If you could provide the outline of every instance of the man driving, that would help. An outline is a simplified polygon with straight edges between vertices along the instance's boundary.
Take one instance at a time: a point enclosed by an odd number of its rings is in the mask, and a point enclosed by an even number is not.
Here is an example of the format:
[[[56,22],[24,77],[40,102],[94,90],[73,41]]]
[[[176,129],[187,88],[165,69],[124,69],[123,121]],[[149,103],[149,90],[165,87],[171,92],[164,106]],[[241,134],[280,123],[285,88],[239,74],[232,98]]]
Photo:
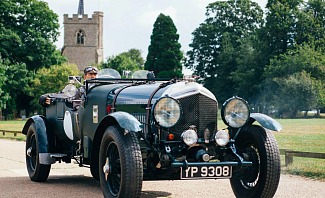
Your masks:
[[[98,69],[95,67],[91,66],[87,66],[84,70],[84,80],[88,80],[93,79],[97,77]]]
[[[84,83],[87,80],[93,79],[97,77],[98,69],[95,67],[91,66],[87,66],[84,70]],[[49,94],[43,94],[39,99],[39,103],[44,107],[45,107],[51,104],[51,100],[49,96]],[[84,93],[85,91],[84,86],[83,86],[79,88],[77,93],[76,95],[76,99],[80,99]]]

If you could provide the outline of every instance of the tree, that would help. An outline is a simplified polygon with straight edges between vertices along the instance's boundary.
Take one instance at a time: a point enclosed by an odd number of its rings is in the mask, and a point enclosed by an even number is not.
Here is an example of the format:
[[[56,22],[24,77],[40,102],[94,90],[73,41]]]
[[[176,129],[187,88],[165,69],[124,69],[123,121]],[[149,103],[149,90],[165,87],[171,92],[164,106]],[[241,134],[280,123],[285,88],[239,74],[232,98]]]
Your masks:
[[[302,16],[303,16],[301,8],[303,0],[269,0],[266,6],[267,10],[266,14],[267,14],[266,20],[265,33],[265,39],[267,40],[269,48],[268,54],[265,54],[269,57],[272,58],[277,55],[285,53],[289,49],[294,49],[297,40],[296,38],[298,33],[297,27],[297,23],[303,20]]]
[[[5,74],[8,66],[7,66],[5,61],[2,60],[1,55],[0,58],[0,121],[2,118],[2,109],[6,108],[6,103],[9,99],[10,97],[9,93],[5,92],[4,87],[5,87],[5,83],[7,79],[7,76]]]
[[[265,74],[268,78],[279,77],[287,77],[295,73],[299,73],[300,72],[305,71],[311,75],[311,77],[320,80],[325,80],[325,55],[321,52],[314,50],[313,46],[306,45],[302,45],[293,50],[290,50],[286,53],[278,56],[274,58],[270,61],[270,65],[265,68]]]
[[[264,80],[264,76],[263,76],[266,59],[263,55],[263,51],[262,47],[263,45],[263,41],[260,41],[258,35],[251,35],[251,36],[241,40],[243,41],[235,52],[234,58],[236,61],[237,66],[235,70],[231,73],[230,78],[235,84],[234,88],[235,94],[241,96],[252,103],[251,105],[258,105],[257,99],[260,94],[260,85]]]
[[[270,65],[267,66],[264,74],[266,78],[265,84],[266,94],[268,98],[264,100],[272,101],[276,107],[284,112],[289,111],[293,117],[295,116],[298,110],[307,110],[311,108],[320,108],[324,107],[324,100],[325,86],[321,86],[325,84],[325,55],[321,52],[315,51],[313,46],[303,45],[293,50],[289,50],[287,53],[277,56],[271,60]]]
[[[133,49],[135,48],[131,49],[126,52],[121,53],[121,55],[124,55],[128,57],[135,62],[135,65],[137,69],[143,69],[144,65],[144,59],[143,59],[141,50],[137,49]]]
[[[144,67],[147,70],[153,71],[157,77],[166,77],[168,78],[181,77],[182,71],[182,67],[181,62],[183,55],[180,50],[181,46],[179,42],[178,43],[179,35],[177,34],[177,30],[171,18],[171,17],[160,14],[156,20],[154,24],[150,45],[148,49],[148,53]]]
[[[37,71],[34,76],[33,80],[31,80],[31,85],[28,90],[28,95],[33,98],[31,102],[32,109],[36,109],[39,111],[42,109],[38,102],[39,97],[44,94],[49,93],[56,93],[63,89],[67,83],[68,79],[68,76],[78,76],[79,74],[79,70],[77,66],[73,64],[69,64],[65,63],[66,64],[58,65],[54,65],[49,68],[42,68]]]
[[[263,26],[263,11],[258,4],[249,0],[235,1],[237,0],[232,0],[228,1],[219,1],[208,5],[206,14],[207,18],[193,33],[193,39],[191,45],[190,43],[191,50],[187,52],[187,58],[185,64],[186,67],[193,70],[195,74],[199,75],[203,80],[204,86],[217,95],[219,100],[223,101],[234,94],[235,78],[230,76],[237,68],[238,64],[236,59],[237,51],[240,50],[242,43],[246,42],[245,39],[249,38],[257,33],[255,32]]]
[[[325,81],[323,80],[314,80],[313,82],[313,86],[316,91],[317,100],[316,102],[317,116],[320,117],[320,113],[321,109],[325,110]]]
[[[3,90],[4,88],[4,93],[9,95],[10,96],[7,100],[4,109],[3,113],[7,118],[10,117],[16,116],[20,111],[20,110],[25,109],[29,110],[29,103],[30,99],[25,93],[31,79],[31,75],[26,68],[26,65],[22,63],[12,63],[8,60],[5,60],[4,62],[7,68],[6,67],[5,73],[6,79],[4,82]]]
[[[8,60],[13,63],[25,63],[28,70],[36,70],[44,66],[49,67],[50,65],[58,63],[57,59],[55,47],[53,44],[57,39],[59,33],[58,30],[59,26],[58,21],[58,16],[53,11],[49,9],[48,4],[42,1],[36,0],[2,0],[0,6],[0,52],[3,58]]]
[[[9,94],[10,98],[6,102],[6,108],[4,113],[9,115],[18,112],[22,109],[26,109],[26,111],[32,110],[29,104],[32,98],[28,95],[26,90],[29,84],[32,74],[40,68],[45,67],[49,67],[54,64],[61,64],[67,60],[55,48],[54,43],[57,39],[59,32],[58,16],[53,11],[49,9],[48,4],[39,0],[2,0],[0,4],[0,54],[5,61],[7,66],[6,73],[7,77],[3,88],[5,94]]]
[[[133,72],[138,70],[142,70],[143,68],[144,60],[141,55],[141,50],[135,49],[130,49],[129,51],[121,53],[116,56],[112,56],[108,58],[107,58],[106,62],[102,64],[102,67],[105,68],[111,68],[116,70],[121,74],[123,74],[123,71],[129,71]]]
[[[275,98],[273,102],[277,108],[281,115],[287,113],[288,113],[291,118],[296,118],[298,111],[305,110],[307,111],[317,106],[317,93],[315,88],[313,85],[313,81],[309,74],[304,71],[299,73],[295,73],[287,77],[283,77],[277,78],[272,79],[278,88],[276,94],[274,94]]]
[[[234,43],[230,40],[232,39],[229,33],[227,32],[222,35],[221,46],[216,65],[216,67],[212,67],[209,71],[210,76],[207,77],[204,85],[217,94],[219,100],[224,101],[231,96],[235,94],[235,85],[233,80],[231,80],[231,74],[237,66],[236,62],[235,49]]]
[[[308,20],[309,27],[305,27],[307,33],[306,34],[308,35],[303,35],[309,39],[308,41],[311,41],[315,43],[315,49],[318,50],[325,52],[325,1],[323,0],[309,0],[307,3],[305,10],[309,17]]]

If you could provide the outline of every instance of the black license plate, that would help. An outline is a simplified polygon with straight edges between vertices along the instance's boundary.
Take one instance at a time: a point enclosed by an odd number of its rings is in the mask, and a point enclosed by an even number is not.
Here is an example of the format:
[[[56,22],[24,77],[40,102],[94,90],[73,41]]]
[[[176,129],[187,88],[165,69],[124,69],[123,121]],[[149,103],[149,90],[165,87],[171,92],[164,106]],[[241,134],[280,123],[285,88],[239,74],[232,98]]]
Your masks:
[[[204,179],[231,178],[232,174],[232,167],[230,166],[202,166],[200,167],[194,166],[183,169],[185,168],[181,168],[181,179]]]

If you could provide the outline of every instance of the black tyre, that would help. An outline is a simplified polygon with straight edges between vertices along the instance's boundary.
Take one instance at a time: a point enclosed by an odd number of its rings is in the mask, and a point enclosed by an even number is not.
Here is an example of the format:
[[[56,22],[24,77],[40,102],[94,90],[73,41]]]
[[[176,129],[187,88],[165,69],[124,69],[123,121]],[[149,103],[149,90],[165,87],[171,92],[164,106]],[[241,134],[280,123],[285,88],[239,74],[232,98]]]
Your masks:
[[[95,180],[99,181],[100,180],[99,177],[99,170],[98,159],[97,157],[97,162],[91,164],[90,166],[90,170],[91,174]],[[91,159],[94,160],[96,159]]]
[[[28,132],[27,130],[26,145],[25,151],[26,157],[26,164],[28,173],[31,180],[37,182],[41,182],[46,181],[49,175],[51,167],[51,165],[44,165],[39,163],[39,157],[38,138],[36,134],[36,130],[35,125],[33,122],[29,127]]]
[[[279,183],[280,175],[280,155],[276,140],[271,132],[267,132],[263,127],[254,125],[245,127],[240,133],[236,141],[237,152],[242,155],[245,159],[253,162],[253,166],[249,167],[243,171],[238,175],[234,175],[234,177],[230,179],[231,186],[236,197],[245,198],[268,198],[273,197],[277,189]]]
[[[113,197],[120,197],[118,198],[127,197],[125,198],[134,197],[132,198],[140,197],[141,193],[143,177],[143,173],[142,160],[140,148],[137,137],[135,133],[131,132],[124,134],[124,130],[118,126],[109,126],[106,130],[103,136],[100,147],[99,158],[99,170],[100,182],[104,197],[108,198]]]

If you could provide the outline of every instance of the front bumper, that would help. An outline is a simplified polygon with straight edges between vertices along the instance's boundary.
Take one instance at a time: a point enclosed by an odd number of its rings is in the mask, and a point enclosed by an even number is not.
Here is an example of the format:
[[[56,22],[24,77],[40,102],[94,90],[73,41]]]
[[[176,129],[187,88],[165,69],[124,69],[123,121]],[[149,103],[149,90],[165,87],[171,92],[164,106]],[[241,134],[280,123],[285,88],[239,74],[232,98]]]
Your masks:
[[[171,163],[171,166],[175,168],[180,168],[180,167],[184,168],[191,167],[201,167],[209,165],[210,166],[252,166],[252,162],[248,161],[236,162],[202,162],[189,162],[185,161],[181,162],[177,161],[175,161]]]

